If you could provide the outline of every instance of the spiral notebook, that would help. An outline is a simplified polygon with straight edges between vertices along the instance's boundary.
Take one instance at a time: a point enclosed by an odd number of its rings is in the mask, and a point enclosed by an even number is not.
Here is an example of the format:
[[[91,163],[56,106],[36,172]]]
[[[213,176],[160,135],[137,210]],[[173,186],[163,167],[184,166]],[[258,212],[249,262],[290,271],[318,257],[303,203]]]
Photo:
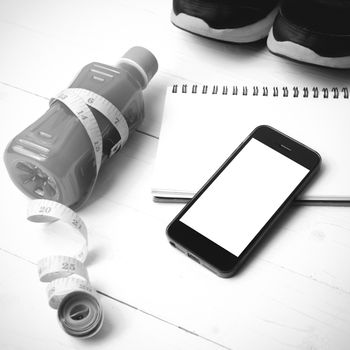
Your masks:
[[[166,99],[152,185],[152,194],[157,201],[188,200],[200,188],[255,127],[263,124],[271,126],[294,138],[319,152],[323,160],[321,170],[315,180],[297,200],[324,203],[350,203],[350,104],[348,87],[323,88],[319,87],[255,86],[220,86],[174,85],[168,89]]]

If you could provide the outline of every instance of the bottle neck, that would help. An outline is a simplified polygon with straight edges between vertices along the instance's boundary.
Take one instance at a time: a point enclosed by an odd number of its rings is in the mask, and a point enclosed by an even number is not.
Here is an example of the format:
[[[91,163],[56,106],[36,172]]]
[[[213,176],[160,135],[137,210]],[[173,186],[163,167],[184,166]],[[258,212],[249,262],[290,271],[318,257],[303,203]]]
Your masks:
[[[117,63],[116,67],[119,67],[128,72],[137,82],[142,90],[146,88],[148,84],[148,79],[147,75],[140,65],[137,63],[127,58],[121,58],[119,62]]]

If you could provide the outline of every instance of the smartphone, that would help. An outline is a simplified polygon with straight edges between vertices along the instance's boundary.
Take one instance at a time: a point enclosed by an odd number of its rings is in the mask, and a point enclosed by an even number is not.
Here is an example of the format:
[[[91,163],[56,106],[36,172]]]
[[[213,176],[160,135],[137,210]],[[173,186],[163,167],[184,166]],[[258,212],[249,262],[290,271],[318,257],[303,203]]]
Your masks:
[[[271,127],[263,125],[256,128],[229,157],[224,163],[186,205],[168,226],[166,232],[170,244],[183,252],[189,257],[206,267],[221,277],[230,277],[234,275],[256,245],[271,228],[277,220],[314,176],[320,167],[321,157],[317,152]]]

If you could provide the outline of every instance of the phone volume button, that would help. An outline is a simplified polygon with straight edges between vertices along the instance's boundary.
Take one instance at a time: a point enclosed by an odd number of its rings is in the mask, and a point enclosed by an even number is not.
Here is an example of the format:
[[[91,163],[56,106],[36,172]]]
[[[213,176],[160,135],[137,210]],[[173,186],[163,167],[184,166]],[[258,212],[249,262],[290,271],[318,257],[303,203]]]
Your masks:
[[[193,260],[200,264],[200,260],[196,257],[190,253],[187,253],[187,256]]]

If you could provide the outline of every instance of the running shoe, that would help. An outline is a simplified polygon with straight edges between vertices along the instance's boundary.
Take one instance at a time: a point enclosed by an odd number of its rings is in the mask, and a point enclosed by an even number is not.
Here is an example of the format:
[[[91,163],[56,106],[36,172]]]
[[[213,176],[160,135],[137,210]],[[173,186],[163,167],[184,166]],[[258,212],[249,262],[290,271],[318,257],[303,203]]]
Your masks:
[[[173,8],[171,16],[171,20],[174,25],[184,30],[203,36],[223,41],[239,43],[245,43],[257,41],[267,36],[271,28],[278,11],[278,0],[173,0]]]
[[[284,0],[281,4],[279,13],[269,34],[267,42],[268,49],[275,54],[299,61],[327,67],[338,68],[350,68],[350,0]]]

